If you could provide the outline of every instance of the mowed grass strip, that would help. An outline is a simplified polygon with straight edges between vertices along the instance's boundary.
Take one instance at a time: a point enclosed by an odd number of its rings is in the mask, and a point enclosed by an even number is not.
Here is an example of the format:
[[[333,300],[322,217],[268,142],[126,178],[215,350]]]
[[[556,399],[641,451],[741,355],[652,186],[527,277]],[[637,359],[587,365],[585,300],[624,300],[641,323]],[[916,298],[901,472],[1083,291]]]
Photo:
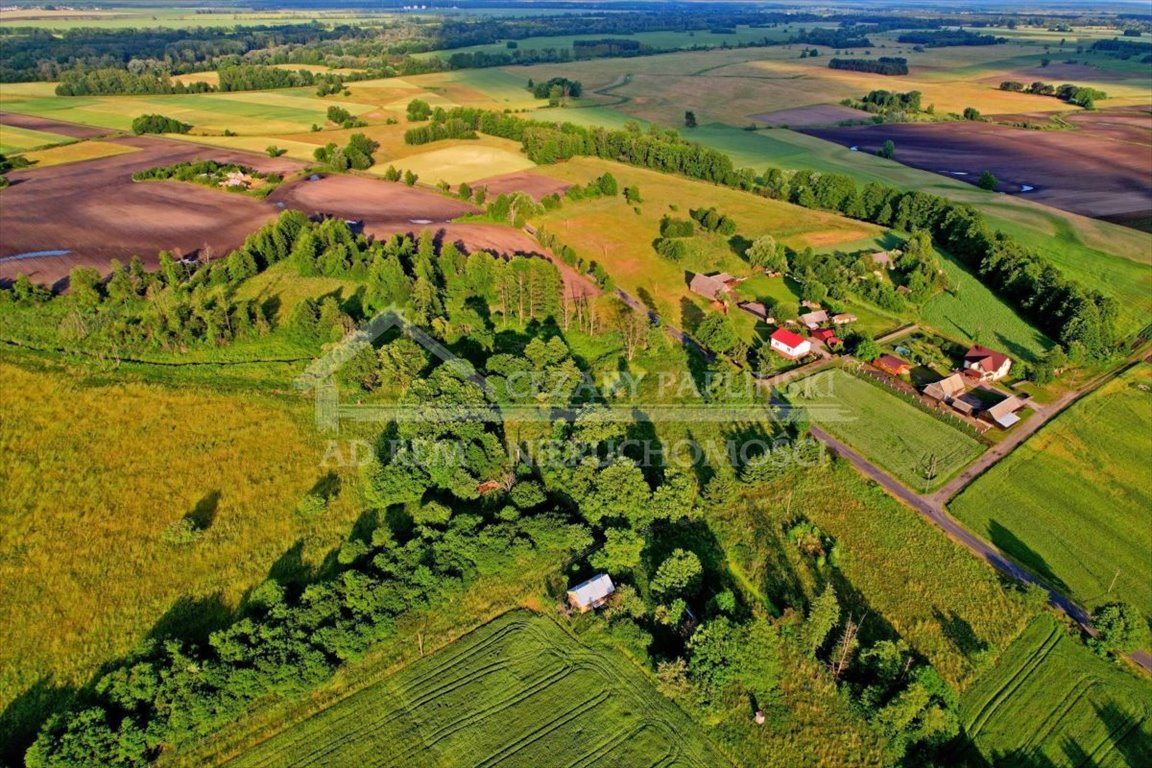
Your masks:
[[[984,675],[960,699],[960,715],[966,734],[995,766],[1045,765],[1055,768],[1123,768],[1152,765],[1152,685],[1108,664],[1068,637],[1050,614],[1041,614]]]
[[[790,401],[810,411],[812,421],[847,443],[910,487],[917,490],[938,486],[983,452],[984,447],[972,437],[949,426],[882,388],[838,369],[830,369],[806,378],[797,384]],[[935,463],[935,478],[928,481],[926,468]]]
[[[607,649],[590,650],[549,619],[517,610],[495,620],[437,652],[356,693],[227,763],[231,768],[333,766],[474,766],[609,765],[626,768],[669,765],[706,768],[728,764],[683,712],[657,692],[641,672],[622,656]]]
[[[1023,564],[1090,608],[1113,599],[1129,600],[1147,614],[1152,614],[1152,586],[1148,574],[1152,536],[1147,517],[1152,504],[1148,459],[1152,452],[1152,366],[1141,364],[1073,406],[966,489],[950,506],[954,515]]]
[[[0,124],[0,154],[11,154],[41,147],[71,143],[78,140],[64,135]]]
[[[319,563],[350,529],[359,512],[341,494],[323,517],[307,522],[294,513],[295,503],[329,471],[319,467],[325,447],[312,428],[308,401],[288,402],[257,395],[223,395],[209,388],[137,383],[108,384],[75,370],[11,363],[13,353],[7,353],[0,365],[0,488],[0,674],[0,712],[36,685],[82,685],[100,666],[131,651],[148,635],[178,632],[193,636],[223,620],[247,590],[264,580],[277,562],[284,577]],[[179,547],[163,542],[165,530],[188,515],[206,527],[199,541]],[[0,742],[7,741],[4,729],[34,713],[9,708],[0,722]]]
[[[1021,317],[1000,298],[950,256],[944,254],[941,258],[944,270],[957,290],[941,292],[926,304],[921,314],[923,321],[949,337],[968,343],[974,343],[978,337],[984,343],[998,349],[1002,349],[1015,358],[1035,361],[1042,357],[1054,344],[1051,340]]]

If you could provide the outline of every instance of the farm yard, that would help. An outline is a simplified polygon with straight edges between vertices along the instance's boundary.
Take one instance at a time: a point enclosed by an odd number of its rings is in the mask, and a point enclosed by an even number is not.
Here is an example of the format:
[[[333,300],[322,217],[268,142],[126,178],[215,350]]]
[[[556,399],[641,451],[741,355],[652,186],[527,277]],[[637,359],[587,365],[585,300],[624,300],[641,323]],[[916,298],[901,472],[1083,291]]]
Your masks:
[[[1152,613],[1152,586],[1147,578],[1148,551],[1152,543],[1147,526],[1142,524],[1152,503],[1147,484],[1147,460],[1152,443],[1152,367],[1142,363],[1074,405],[965,490],[949,507],[956,517],[1037,574],[1090,608],[1117,597],[1135,604],[1146,614]]]
[[[683,712],[661,695],[632,663],[610,650],[586,648],[549,619],[517,610],[498,618],[433,654],[413,662],[393,676],[365,688],[225,764],[231,768],[253,768],[284,765],[289,758],[294,766],[384,766],[559,765],[612,766],[622,768],[657,766],[712,768],[728,764]]]
[[[1016,768],[1023,765],[1043,765],[1055,768],[1128,768],[1152,763],[1152,690],[1147,680],[1138,680],[1115,668],[1077,644],[1051,616],[1041,614],[960,700],[960,714],[965,733],[994,768]]]
[[[809,410],[812,421],[858,450],[866,457],[887,470],[909,487],[919,491],[940,485],[983,451],[984,447],[973,438],[927,414],[881,387],[838,369],[832,369],[812,375],[790,386],[788,396],[791,404]],[[936,474],[927,479],[933,466]]]

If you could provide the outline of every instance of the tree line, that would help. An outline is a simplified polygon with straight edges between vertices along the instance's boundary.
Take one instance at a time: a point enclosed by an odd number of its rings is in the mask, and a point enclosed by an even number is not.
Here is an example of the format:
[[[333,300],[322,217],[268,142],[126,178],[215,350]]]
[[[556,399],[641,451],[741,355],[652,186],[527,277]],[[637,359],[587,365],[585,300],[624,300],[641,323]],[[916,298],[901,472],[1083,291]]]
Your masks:
[[[906,58],[900,57],[879,57],[875,59],[835,57],[829,60],[828,67],[832,69],[837,69],[871,73],[889,76],[907,75],[909,71]]]
[[[926,30],[902,33],[897,38],[897,42],[918,45],[928,48],[958,46],[980,46],[1000,44],[1007,42],[1006,38],[977,33],[969,30],[959,29],[946,29],[942,30]]]

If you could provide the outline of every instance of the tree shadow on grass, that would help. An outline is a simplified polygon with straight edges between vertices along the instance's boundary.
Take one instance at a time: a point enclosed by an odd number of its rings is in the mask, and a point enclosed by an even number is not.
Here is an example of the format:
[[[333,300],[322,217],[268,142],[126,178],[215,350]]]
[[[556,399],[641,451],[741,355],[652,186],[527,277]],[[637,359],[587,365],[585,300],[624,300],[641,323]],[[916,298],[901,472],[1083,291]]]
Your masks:
[[[969,659],[989,648],[989,644],[978,636],[970,623],[950,608],[946,615],[938,607],[933,607],[933,615],[941,627],[944,635],[957,651]]]
[[[988,527],[989,537],[992,544],[1030,570],[1045,581],[1049,586],[1062,591],[1066,590],[1066,584],[1051,569],[1044,558],[997,520],[991,520]]]
[[[221,490],[213,490],[200,499],[193,508],[185,515],[185,519],[189,521],[197,530],[207,530],[213,523],[216,517],[221,496]]]
[[[1095,706],[1096,714],[1108,732],[1113,747],[1123,758],[1127,766],[1152,766],[1152,725],[1147,714],[1126,713],[1111,700],[1102,706]]]
[[[24,753],[35,739],[43,722],[51,716],[67,707],[74,699],[77,692],[74,687],[57,685],[46,675],[13,698],[0,714],[0,765],[11,766],[24,765]]]
[[[225,602],[222,593],[217,592],[211,595],[202,597],[181,596],[156,622],[146,637],[153,640],[179,639],[202,645],[206,643],[211,633],[229,625],[235,617],[235,610]]]

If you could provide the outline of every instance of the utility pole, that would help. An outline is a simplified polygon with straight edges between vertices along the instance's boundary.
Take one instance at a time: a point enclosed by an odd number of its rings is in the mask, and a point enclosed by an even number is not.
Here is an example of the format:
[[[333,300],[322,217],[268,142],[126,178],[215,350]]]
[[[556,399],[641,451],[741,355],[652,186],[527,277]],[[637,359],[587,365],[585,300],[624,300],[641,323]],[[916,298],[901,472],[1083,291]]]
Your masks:
[[[1110,585],[1108,589],[1106,594],[1110,595],[1118,578],[1120,574],[1120,569],[1118,568]]]

